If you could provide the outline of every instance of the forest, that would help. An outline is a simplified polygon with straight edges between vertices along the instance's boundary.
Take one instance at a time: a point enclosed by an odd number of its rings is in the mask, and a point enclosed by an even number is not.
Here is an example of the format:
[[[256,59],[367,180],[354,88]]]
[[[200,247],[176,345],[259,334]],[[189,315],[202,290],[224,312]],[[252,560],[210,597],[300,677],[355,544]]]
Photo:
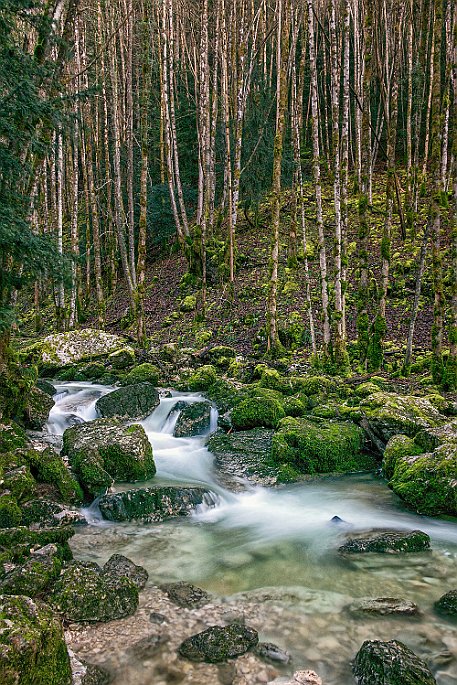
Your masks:
[[[445,0],[0,0],[0,685],[209,684],[234,685],[453,685],[457,674],[457,5]]]

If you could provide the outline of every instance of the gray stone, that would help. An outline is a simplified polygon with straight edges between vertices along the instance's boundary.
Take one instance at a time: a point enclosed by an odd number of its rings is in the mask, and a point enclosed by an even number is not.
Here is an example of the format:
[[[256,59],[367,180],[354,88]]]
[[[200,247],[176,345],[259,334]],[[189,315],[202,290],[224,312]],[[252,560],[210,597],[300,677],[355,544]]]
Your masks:
[[[451,590],[442,596],[434,605],[437,612],[447,617],[452,619],[457,620],[457,590]]]
[[[339,548],[339,552],[343,554],[353,554],[373,552],[374,553],[385,553],[392,554],[421,552],[429,550],[430,546],[430,538],[426,533],[417,530],[411,531],[381,530],[375,530],[361,533],[353,533],[347,538],[345,543]]]
[[[116,417],[134,420],[141,420],[147,417],[160,404],[159,394],[155,387],[147,382],[122,387],[99,398],[96,403],[96,409],[102,418],[108,418]]]
[[[359,615],[379,615],[381,616],[390,615],[413,616],[418,614],[418,608],[416,604],[408,600],[393,598],[378,598],[374,599],[366,599],[358,600],[349,605],[348,609],[352,614]]]
[[[103,568],[104,573],[119,576],[124,576],[130,579],[140,591],[144,587],[148,579],[148,572],[142,567],[136,564],[125,556],[118,554],[114,554],[110,558],[104,565]]]
[[[179,416],[175,425],[174,432],[174,437],[192,437],[207,432],[210,426],[211,412],[211,404],[208,402],[200,402],[188,403],[180,402],[174,407],[173,411],[180,410]]]
[[[257,645],[255,649],[255,653],[261,658],[270,662],[277,664],[279,663],[284,664],[288,664],[291,658],[289,653],[276,645],[272,643],[266,642],[262,642]]]
[[[202,632],[192,636],[185,640],[180,646],[178,650],[180,655],[192,661],[214,663],[219,663],[246,653],[250,649],[255,647],[258,642],[258,635],[256,630],[239,624],[232,624],[226,627],[212,626]]]
[[[204,590],[189,583],[180,580],[179,582],[164,584],[159,587],[166,593],[172,602],[183,608],[198,608],[206,604],[211,601],[211,596]]]
[[[374,640],[364,642],[354,661],[353,672],[358,685],[436,685],[436,681],[426,664],[405,645],[401,642],[394,640],[387,642]]]
[[[215,456],[214,464],[218,478],[223,485],[233,490],[244,489],[241,480],[246,480],[251,483],[262,485],[271,485],[276,483],[277,475],[277,469],[271,465],[272,439],[274,431],[269,429],[256,428],[251,430],[234,432],[229,434],[217,433],[211,437],[208,443],[208,448]]]

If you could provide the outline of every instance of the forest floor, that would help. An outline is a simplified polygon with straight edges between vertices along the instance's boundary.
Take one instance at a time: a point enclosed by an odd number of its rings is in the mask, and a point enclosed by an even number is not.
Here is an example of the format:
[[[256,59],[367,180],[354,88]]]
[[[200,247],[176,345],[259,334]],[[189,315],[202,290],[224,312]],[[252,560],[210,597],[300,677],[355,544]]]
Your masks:
[[[209,277],[205,320],[201,321],[195,310],[186,311],[185,297],[199,294],[186,281],[186,261],[171,245],[147,263],[145,309],[147,333],[152,345],[174,342],[184,347],[202,348],[205,344],[221,344],[233,346],[241,354],[262,354],[264,344],[265,306],[268,283],[268,265],[270,249],[269,202],[263,202],[256,216],[240,212],[237,236],[237,266],[234,290],[219,274],[224,265],[224,244],[216,235],[216,248],[208,269]],[[414,295],[416,271],[426,211],[426,197],[414,228],[406,238],[402,240],[398,215],[394,215],[392,238],[392,261],[387,316],[386,358],[388,371],[396,371],[400,364],[401,350],[406,342],[411,307]],[[302,327],[299,349],[305,356],[309,353],[309,329],[305,292],[305,277],[302,236],[298,225],[298,267],[289,269],[287,263],[289,235],[293,203],[291,193],[285,193],[282,211],[278,304],[279,328],[286,332]],[[374,180],[373,204],[371,215],[370,274],[371,312],[374,319],[380,283],[380,247],[384,217],[384,175],[378,175]],[[358,228],[356,199],[349,199],[349,229],[347,239],[347,311],[348,341],[355,341],[356,300],[358,276],[357,232]],[[313,188],[309,184],[305,189],[308,239],[307,252],[310,271],[313,309],[318,341],[321,334],[319,267]],[[414,349],[419,356],[429,349],[433,309],[430,269],[426,268],[421,306],[417,320]],[[134,331],[124,324],[129,298],[120,278],[115,292],[107,301],[107,330],[134,336]],[[323,188],[324,218],[329,247],[333,245],[333,199],[331,187]],[[20,336],[36,337],[33,327],[33,311],[26,297],[22,300],[22,319],[19,324]],[[43,334],[52,331],[53,308],[52,300],[43,303]],[[330,249],[327,254],[331,282],[333,255]],[[85,326],[94,325],[95,319],[89,310]],[[218,231],[227,234],[223,224]]]

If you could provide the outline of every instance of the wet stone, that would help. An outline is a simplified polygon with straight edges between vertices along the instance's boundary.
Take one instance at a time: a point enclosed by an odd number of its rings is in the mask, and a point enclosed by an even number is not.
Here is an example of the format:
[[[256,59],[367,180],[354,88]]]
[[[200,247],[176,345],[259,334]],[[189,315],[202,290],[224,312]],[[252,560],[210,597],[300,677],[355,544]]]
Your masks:
[[[438,613],[452,619],[457,620],[457,590],[451,590],[442,596],[435,604],[435,608]]]
[[[257,645],[258,641],[258,634],[256,630],[239,624],[234,624],[224,627],[212,626],[202,632],[192,636],[187,639],[179,645],[178,653],[183,657],[193,661],[199,661],[211,663],[217,663],[242,655]]]
[[[113,554],[103,567],[103,572],[112,575],[110,576],[126,577],[140,590],[144,587],[148,579],[148,572],[142,567],[136,564],[125,556],[118,554]]]
[[[393,554],[423,552],[430,548],[430,539],[427,534],[419,530],[409,531],[383,530],[377,530],[369,532],[365,532],[358,534],[353,534],[347,538],[345,543],[339,548],[339,552],[343,554],[376,553],[382,553]]]
[[[357,615],[376,615],[383,616],[388,615],[413,616],[418,614],[418,608],[416,604],[408,600],[395,598],[377,598],[375,599],[365,599],[354,602],[348,607],[349,613]]]
[[[211,601],[211,597],[207,592],[202,589],[184,581],[183,581],[161,585],[161,589],[166,593],[172,602],[183,608],[193,609],[194,608],[200,608]]]
[[[260,642],[255,649],[255,653],[261,658],[268,661],[275,663],[288,664],[291,658],[290,655],[287,651],[282,649],[278,646],[272,643],[266,642]]]
[[[353,672],[358,685],[436,685],[436,681],[426,664],[403,643],[395,640],[387,642],[375,640],[369,640],[364,642],[354,661]]]
[[[160,613],[156,612],[151,612],[149,618],[150,622],[156,624],[161,624],[167,621],[166,616]]]

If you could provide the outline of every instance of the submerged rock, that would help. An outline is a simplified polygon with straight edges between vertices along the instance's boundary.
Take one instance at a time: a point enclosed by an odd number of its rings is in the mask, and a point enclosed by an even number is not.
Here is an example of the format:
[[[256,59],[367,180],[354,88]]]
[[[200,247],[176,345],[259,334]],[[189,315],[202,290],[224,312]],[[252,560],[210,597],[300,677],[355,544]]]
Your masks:
[[[266,642],[262,642],[257,645],[255,649],[255,653],[261,658],[268,661],[275,663],[288,664],[291,658],[290,655],[287,651],[282,649],[278,646],[272,643]]]
[[[447,617],[452,619],[457,620],[457,590],[451,590],[442,596],[434,605],[437,612]]]
[[[106,495],[99,500],[99,507],[103,517],[108,520],[115,521],[139,521],[144,523],[159,522],[172,517],[189,515],[197,506],[204,503],[210,506],[215,504],[214,496],[210,491],[200,487],[157,486],[149,488],[135,489]]]
[[[111,575],[112,576],[125,576],[134,583],[136,587],[140,590],[144,587],[148,579],[148,572],[142,567],[136,564],[125,556],[118,554],[113,554],[103,567],[103,572]]]
[[[395,598],[377,598],[375,599],[366,599],[358,600],[349,605],[348,609],[352,614],[375,615],[385,616],[390,615],[413,616],[418,614],[418,608],[416,604],[408,600]]]
[[[61,623],[50,607],[39,601],[23,596],[0,596],[0,635],[1,681],[3,685],[49,685],[53,683],[61,685],[70,685],[72,681],[70,662],[65,642]]]
[[[212,626],[202,632],[192,636],[185,640],[180,646],[178,651],[181,656],[193,661],[199,661],[213,663],[218,663],[242,655],[258,643],[258,633],[254,629],[235,623],[225,627]]]
[[[189,583],[182,581],[165,584],[159,587],[167,594],[171,601],[181,607],[190,609],[194,608],[198,608],[205,605],[211,600],[211,596],[204,590]]]
[[[98,665],[90,664],[85,661],[78,658],[71,649],[68,649],[70,660],[73,679],[72,685],[109,685],[112,679],[110,673]]]
[[[96,496],[104,493],[113,481],[138,481],[150,479],[156,472],[151,446],[143,427],[138,424],[127,426],[123,425],[118,419],[100,419],[70,427],[63,434],[63,453],[67,455],[84,489],[89,495]]]
[[[347,538],[345,543],[339,548],[339,552],[343,554],[353,554],[373,552],[374,553],[384,553],[393,554],[422,552],[430,549],[430,537],[425,533],[419,530],[409,531],[383,530],[375,530],[371,532],[365,532],[354,534]]]
[[[233,489],[240,489],[239,479],[245,479],[255,484],[268,485],[276,484],[277,470],[272,464],[271,457],[272,439],[274,432],[268,429],[257,428],[249,431],[239,431],[227,434],[217,433],[211,437],[208,443],[208,448],[215,456],[214,465],[221,482]]]
[[[387,642],[373,640],[364,642],[354,661],[353,668],[354,675],[359,685],[436,685],[435,679],[426,664],[405,645],[401,642],[394,640]]]
[[[135,420],[141,420],[147,417],[160,404],[159,394],[155,387],[149,383],[145,382],[122,387],[99,398],[96,403],[96,409],[102,418],[108,418],[116,417]]]
[[[67,620],[77,622],[104,622],[125,617],[133,614],[139,605],[138,589],[134,582],[125,576],[119,576],[115,573],[105,572],[96,563],[70,562],[62,571],[60,576],[55,585],[51,599],[53,605]]]
[[[202,434],[208,430],[210,426],[211,412],[211,404],[208,402],[197,402],[191,403],[179,402],[173,409],[173,411],[180,410],[180,412],[173,433],[175,437],[190,437]]]

